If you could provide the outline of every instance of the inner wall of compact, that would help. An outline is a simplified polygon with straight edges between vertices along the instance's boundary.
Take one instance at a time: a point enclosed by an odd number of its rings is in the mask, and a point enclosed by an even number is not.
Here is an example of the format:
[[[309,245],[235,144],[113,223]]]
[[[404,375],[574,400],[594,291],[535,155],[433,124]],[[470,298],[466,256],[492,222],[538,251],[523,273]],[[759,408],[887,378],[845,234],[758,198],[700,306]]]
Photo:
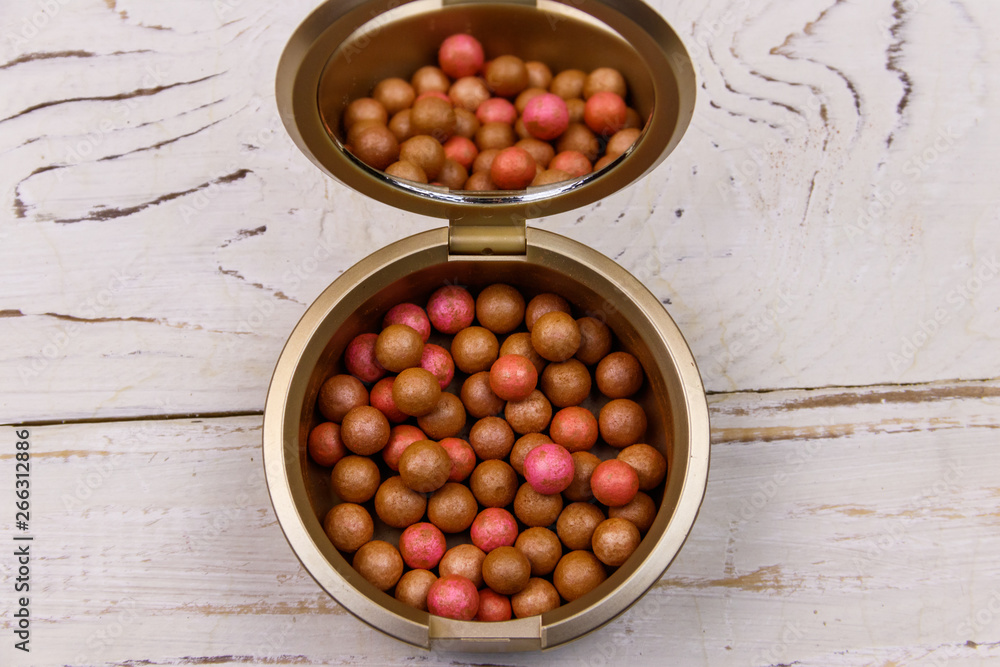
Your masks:
[[[606,321],[614,335],[614,349],[627,351],[638,357],[647,378],[639,395],[633,397],[646,411],[649,423],[645,441],[662,452],[668,460],[667,503],[663,503],[662,487],[650,493],[660,508],[654,525],[633,557],[595,591],[546,615],[575,612],[597,601],[644,562],[653,544],[665,530],[679,493],[680,482],[686,467],[686,446],[679,458],[675,456],[674,439],[683,442],[683,432],[675,433],[670,404],[680,405],[679,396],[668,396],[664,369],[658,367],[654,357],[668,355],[652,351],[633,324],[638,316],[623,306],[619,295],[601,294],[601,275],[595,270],[579,264],[576,276],[521,261],[453,261],[425,267],[380,289],[368,298],[361,307],[340,326],[327,345],[307,383],[299,439],[299,464],[314,515],[319,524],[336,501],[330,487],[329,470],[312,462],[306,452],[308,434],[312,427],[324,420],[314,406],[319,387],[327,378],[342,372],[341,356],[348,343],[358,334],[380,331],[383,315],[395,304],[409,301],[423,306],[432,292],[446,283],[464,285],[475,294],[488,285],[501,282],[518,287],[527,301],[540,292],[555,292],[567,298],[574,307],[574,318],[589,315]],[[346,560],[330,546],[331,564],[346,579],[389,610],[412,619],[422,614],[377,590],[361,578]],[[376,523],[376,538],[394,542],[401,531],[382,525],[369,501],[366,505]],[[448,536],[448,546],[469,541],[466,534]],[[607,399],[595,401],[593,397],[584,405],[598,410]],[[384,479],[394,474],[377,457]],[[602,458],[613,458],[614,450],[600,443],[611,456],[602,456],[598,449],[593,450]],[[456,378],[449,390],[457,393],[462,381]],[[676,375],[676,369],[668,369],[666,373]],[[467,428],[476,420],[469,417]],[[467,429],[459,437],[467,438]],[[466,377],[457,370],[456,377]]]
[[[526,61],[537,60],[546,63],[555,74],[566,69],[578,69],[588,72],[599,67],[611,67],[621,71],[628,85],[628,102],[647,122],[652,113],[655,94],[650,73],[636,50],[610,30],[573,16],[577,11],[553,12],[533,7],[499,3],[440,7],[411,16],[391,17],[391,12],[379,17],[375,25],[357,32],[332,55],[320,79],[318,103],[326,124],[343,141],[340,122],[344,109],[352,100],[370,95],[374,84],[385,78],[398,77],[408,80],[419,66],[437,63],[437,51],[442,41],[453,33],[470,33],[482,42],[487,60],[506,54],[516,55]],[[675,127],[678,114],[678,99],[663,102],[667,108],[666,127]],[[669,79],[671,91],[678,87],[670,69],[656,76]]]

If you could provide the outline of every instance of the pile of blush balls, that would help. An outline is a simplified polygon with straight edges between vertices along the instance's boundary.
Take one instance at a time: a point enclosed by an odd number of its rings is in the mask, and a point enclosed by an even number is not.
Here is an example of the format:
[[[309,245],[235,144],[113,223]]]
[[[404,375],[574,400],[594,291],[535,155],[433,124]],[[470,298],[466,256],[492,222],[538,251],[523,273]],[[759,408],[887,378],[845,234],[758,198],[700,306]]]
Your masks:
[[[375,84],[370,97],[355,99],[346,108],[340,120],[346,149],[366,164],[398,178],[467,191],[518,190],[570,180],[604,168],[630,148],[638,140],[643,126],[639,114],[626,105],[627,87],[621,72],[604,66],[588,73],[573,68],[554,75],[544,62],[525,61],[513,55],[501,55],[485,63],[482,44],[469,34],[455,34],[444,40],[439,49],[437,66],[421,66],[408,81],[390,77]]]
[[[345,372],[326,379],[318,393],[317,410],[326,421],[311,430],[307,450],[315,463],[330,468],[335,504],[323,520],[326,534],[365,579],[412,607],[451,619],[497,621],[541,614],[588,593],[631,556],[658,511],[650,495],[666,478],[667,463],[660,451],[642,441],[648,424],[644,409],[631,398],[644,384],[644,371],[633,354],[613,350],[610,328],[594,317],[573,318],[568,301],[549,292],[526,301],[517,288],[495,283],[474,296],[463,287],[447,285],[432,293],[424,308],[414,303],[397,304],[384,315],[382,332],[360,334],[349,343],[342,359]],[[396,544],[376,539],[372,510],[384,527],[403,529]],[[446,535],[455,535],[462,543],[447,549]],[[601,406],[596,414],[581,405],[585,402]],[[604,461],[591,450],[617,455]]]

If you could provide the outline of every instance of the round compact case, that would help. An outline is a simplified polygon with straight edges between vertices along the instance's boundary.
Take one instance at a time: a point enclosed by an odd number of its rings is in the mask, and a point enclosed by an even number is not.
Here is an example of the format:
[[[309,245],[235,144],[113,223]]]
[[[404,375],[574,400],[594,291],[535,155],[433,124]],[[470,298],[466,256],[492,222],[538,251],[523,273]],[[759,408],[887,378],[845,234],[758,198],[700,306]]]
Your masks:
[[[676,556],[692,528],[705,491],[709,461],[709,420],[702,381],[686,341],[657,298],[627,271],[601,253],[568,238],[525,225],[526,219],[556,214],[594,202],[631,184],[659,164],[678,145],[694,110],[696,84],[690,59],[676,34],[656,12],[638,0],[482,1],[331,0],[318,7],[297,29],[282,55],[277,76],[277,102],[286,128],[298,147],[323,171],[357,191],[407,211],[448,219],[448,226],[411,236],[377,251],[343,273],[310,306],[286,342],[272,378],[265,407],[263,443],[266,478],[277,518],[294,552],[319,585],[358,618],[396,638],[420,647],[491,652],[545,649],[576,639],[617,617],[653,586]],[[617,348],[633,354],[641,364],[647,379],[634,399],[649,415],[644,442],[656,448],[668,461],[667,479],[651,494],[658,507],[655,520],[630,558],[590,593],[538,616],[489,623],[451,620],[409,607],[366,581],[325,535],[322,520],[337,500],[330,488],[330,474],[307,456],[308,433],[323,420],[315,408],[320,385],[342,371],[344,349],[359,334],[380,330],[387,309],[404,302],[424,304],[432,292],[446,284],[465,286],[474,293],[497,282],[515,286],[527,299],[547,291],[564,296],[579,314],[601,318],[613,332]],[[625,75],[630,104],[646,122],[639,140],[608,168],[571,181],[520,191],[482,193],[458,191],[393,178],[360,162],[345,148],[338,121],[350,101],[370,94],[372,84],[387,77],[409,77],[416,66],[435,62],[440,42],[456,32],[476,35],[489,58],[508,53],[548,64],[553,70],[613,67]],[[400,531],[375,520],[375,538],[395,543]]]

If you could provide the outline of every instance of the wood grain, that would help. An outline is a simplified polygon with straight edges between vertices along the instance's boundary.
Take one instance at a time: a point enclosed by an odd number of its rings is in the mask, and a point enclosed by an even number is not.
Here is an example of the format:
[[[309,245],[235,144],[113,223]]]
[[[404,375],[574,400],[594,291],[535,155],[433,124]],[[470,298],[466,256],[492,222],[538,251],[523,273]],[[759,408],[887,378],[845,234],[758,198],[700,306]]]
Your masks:
[[[991,166],[1000,131],[986,120],[997,107],[1000,13],[988,1],[693,1],[652,3],[677,29],[695,61],[701,89],[694,122],[676,153],[642,182],[587,208],[535,222],[590,244],[635,272],[669,308],[693,348],[710,391],[736,391],[1000,377],[1000,284],[995,254],[1000,235]],[[0,78],[7,93],[0,102],[0,190],[7,213],[0,228],[0,334],[5,344],[0,373],[12,383],[0,406],[10,422],[258,411],[280,346],[309,302],[345,268],[390,241],[441,224],[370,201],[321,175],[291,144],[279,122],[272,93],[276,61],[289,35],[316,0],[149,3],[130,0],[53,1],[59,9],[30,39],[18,36],[37,8],[25,2],[4,16]]]
[[[134,665],[239,664],[344,664],[659,665],[666,654],[678,665],[750,665],[985,664],[1000,657],[1000,601],[1000,572],[995,555],[1000,546],[997,430],[1000,426],[1000,383],[947,383],[912,389],[892,387],[731,394],[711,398],[714,440],[708,492],[698,520],[681,554],[650,593],[614,623],[562,649],[544,654],[483,656],[426,653],[387,638],[344,612],[300,567],[277,526],[262,478],[259,417],[155,421],[39,427],[32,430],[34,503],[33,661],[12,664]],[[10,497],[12,456],[0,454],[0,497]],[[3,665],[13,656],[10,642],[0,642]],[[6,514],[0,530],[13,531]]]

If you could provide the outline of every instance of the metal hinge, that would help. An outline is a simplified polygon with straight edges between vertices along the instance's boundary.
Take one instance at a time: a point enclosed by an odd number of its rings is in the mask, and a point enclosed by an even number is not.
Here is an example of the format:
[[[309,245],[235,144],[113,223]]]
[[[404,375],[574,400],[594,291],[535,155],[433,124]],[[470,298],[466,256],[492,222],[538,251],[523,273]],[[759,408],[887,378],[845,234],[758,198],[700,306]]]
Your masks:
[[[507,218],[501,221],[496,221],[489,219],[452,221],[449,227],[449,251],[451,255],[525,255],[527,250],[525,220],[521,218]]]

